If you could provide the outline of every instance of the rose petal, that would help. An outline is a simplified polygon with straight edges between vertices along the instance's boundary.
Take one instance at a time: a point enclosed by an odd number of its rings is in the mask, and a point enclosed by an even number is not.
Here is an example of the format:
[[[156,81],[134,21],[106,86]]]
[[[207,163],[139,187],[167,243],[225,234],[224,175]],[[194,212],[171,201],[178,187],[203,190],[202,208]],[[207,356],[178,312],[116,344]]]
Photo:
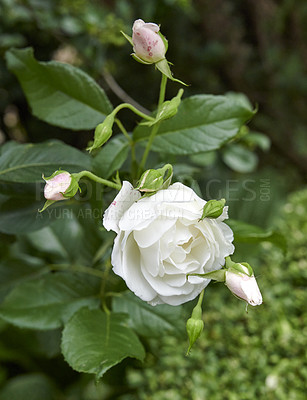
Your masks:
[[[104,227],[108,230],[112,230],[119,234],[119,222],[125,211],[129,209],[134,202],[138,200],[142,195],[136,190],[133,187],[128,181],[124,181],[121,189],[111,204],[104,213],[103,222]]]
[[[134,231],[134,237],[140,247],[147,247],[151,246],[156,242],[158,242],[163,235],[176,224],[176,220],[154,220],[148,227],[142,230],[138,230]]]
[[[132,236],[130,235],[123,250],[121,260],[115,257],[112,259],[113,269],[116,274],[122,277],[125,281],[128,288],[144,301],[149,301],[156,297],[156,292],[152,288],[148,282],[144,277],[141,271],[141,262],[139,249],[134,240]],[[114,247],[113,252],[119,249]],[[118,262],[117,266],[113,263]]]

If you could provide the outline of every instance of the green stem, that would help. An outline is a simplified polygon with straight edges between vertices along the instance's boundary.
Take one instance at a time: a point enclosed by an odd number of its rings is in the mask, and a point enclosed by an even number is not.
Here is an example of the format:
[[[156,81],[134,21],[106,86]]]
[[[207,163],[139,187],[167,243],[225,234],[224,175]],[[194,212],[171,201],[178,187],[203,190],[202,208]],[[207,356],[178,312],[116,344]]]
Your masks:
[[[115,121],[121,131],[127,139],[131,148],[131,152],[132,162],[134,162],[136,161],[135,150],[135,143],[129,135],[127,131],[119,119],[116,118]]]
[[[145,166],[149,152],[151,148],[154,139],[158,131],[160,124],[161,123],[156,123],[153,127],[146,146],[140,165],[139,169],[139,173],[141,173]],[[158,112],[165,99],[165,95],[167,80],[167,78],[163,73],[161,81],[159,98],[158,105]]]
[[[160,91],[158,105],[158,109],[160,108],[165,99],[165,95],[167,80],[167,76],[163,74],[162,73],[162,77],[160,87]]]
[[[121,184],[110,181],[99,177],[88,171],[82,171],[79,173],[73,174],[76,179],[78,180],[82,178],[82,177],[86,177],[94,181],[105,185],[106,186],[119,190],[121,189]]]
[[[132,140],[127,131],[119,119],[116,118],[115,121],[117,125],[121,131],[127,139],[131,145],[132,141]]]
[[[136,108],[130,104],[128,103],[122,103],[114,109],[112,113],[116,114],[122,109],[127,108],[129,109],[142,118],[153,122],[154,118],[149,116],[146,114],[140,111]]]
[[[104,272],[98,270],[90,267],[80,266],[82,265],[58,264],[52,264],[48,265],[49,269],[54,270],[64,270],[71,272],[71,271],[76,272],[83,273],[101,278],[104,278],[105,276]]]
[[[201,306],[203,301],[204,293],[204,289],[203,289],[199,296],[199,297],[197,305],[198,306],[202,307]]]

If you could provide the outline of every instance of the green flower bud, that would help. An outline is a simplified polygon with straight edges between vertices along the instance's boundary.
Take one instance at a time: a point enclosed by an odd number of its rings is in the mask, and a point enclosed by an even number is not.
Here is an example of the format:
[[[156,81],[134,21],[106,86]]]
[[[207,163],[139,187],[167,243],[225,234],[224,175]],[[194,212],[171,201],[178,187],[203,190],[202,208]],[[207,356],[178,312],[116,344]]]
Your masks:
[[[100,147],[109,140],[112,134],[112,129],[114,122],[115,118],[115,114],[112,113],[107,116],[103,122],[96,127],[94,135],[94,141],[92,145],[86,149],[91,152],[91,151]]]
[[[188,355],[192,347],[195,342],[199,337],[202,332],[204,327],[204,323],[202,319],[202,310],[201,306],[203,299],[204,292],[203,290],[199,297],[197,305],[194,308],[192,312],[191,318],[188,319],[186,325],[186,329],[188,334],[189,340],[189,346],[186,355]]]
[[[192,347],[201,334],[203,330],[204,326],[204,323],[202,319],[198,319],[194,318],[192,313],[192,317],[187,320],[186,327],[189,339],[189,346],[187,351],[187,355],[188,355]]]
[[[209,200],[205,205],[203,209],[203,212],[201,217],[200,220],[202,220],[205,218],[218,218],[223,212],[226,201],[225,199],[220,199],[222,200]]]
[[[163,183],[163,177],[161,173],[157,170],[153,169],[148,169],[150,170],[145,171],[141,177],[137,188],[139,191],[146,192],[155,192],[159,190],[162,187]]]
[[[170,118],[174,116],[177,113],[179,105],[180,105],[181,99],[183,93],[183,89],[180,89],[178,93],[174,98],[169,101],[165,101],[161,106],[158,112],[154,121],[149,121],[141,123],[141,125],[151,126],[157,123]]]
[[[165,166],[161,168],[156,170],[154,169],[150,169],[144,172],[141,177],[139,181],[136,189],[142,192],[149,193],[154,193],[162,189],[166,189],[170,184],[173,172],[173,168],[170,164],[166,164]],[[167,172],[166,179],[163,178]]]

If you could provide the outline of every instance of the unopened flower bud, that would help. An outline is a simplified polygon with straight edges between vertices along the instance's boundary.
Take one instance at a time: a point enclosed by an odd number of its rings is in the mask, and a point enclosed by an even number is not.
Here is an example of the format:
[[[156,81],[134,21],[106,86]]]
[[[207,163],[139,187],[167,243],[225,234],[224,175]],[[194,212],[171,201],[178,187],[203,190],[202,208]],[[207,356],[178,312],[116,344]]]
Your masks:
[[[163,40],[159,34],[159,26],[154,23],[146,23],[141,19],[139,19],[134,22],[133,27],[133,36],[132,34],[133,49],[136,57],[140,59],[140,61],[144,61],[147,63],[155,63],[165,58],[166,49],[165,44]]]
[[[166,164],[165,166],[159,169],[150,169],[144,172],[141,177],[139,181],[136,189],[142,192],[149,193],[154,193],[161,189],[164,189],[168,187],[171,181],[172,176],[173,172],[173,168],[170,164]],[[167,172],[165,180],[164,181],[164,177]]]
[[[43,177],[46,183],[44,190],[44,197],[47,199],[43,207],[39,212],[42,212],[52,204],[58,201],[62,200],[66,200],[74,196],[80,188],[78,183],[79,179],[77,177],[78,174],[71,174],[65,171],[56,171],[48,178]]]
[[[202,321],[203,320],[190,318],[187,322],[186,327],[189,339],[189,347],[187,353],[188,354],[196,340],[198,339],[202,332],[204,327],[204,322]]]
[[[250,305],[254,306],[262,304],[262,296],[253,273],[253,271],[249,264],[245,263],[234,263],[231,267],[226,270],[226,279],[225,283],[226,285],[234,295],[250,304]]]
[[[46,182],[46,184],[44,190],[44,197],[48,200],[57,201],[61,200],[65,200],[66,198],[64,194],[71,184],[72,179],[70,173],[66,172],[56,171],[52,176],[48,178],[44,178]]]
[[[205,205],[203,209],[203,212],[201,217],[200,220],[202,220],[205,218],[218,218],[223,212],[226,200],[224,199],[220,199],[222,200],[209,200]]]
[[[202,332],[204,327],[204,323],[202,319],[202,311],[200,302],[198,302],[198,303],[194,308],[192,312],[191,318],[188,319],[186,325],[186,329],[188,334],[189,340],[189,347],[187,351],[187,355],[188,355],[193,345],[197,339],[198,339]],[[201,296],[201,302],[202,300],[202,294]]]
[[[158,111],[157,115],[153,121],[150,121],[142,122],[141,125],[151,126],[157,123],[170,118],[174,116],[177,113],[179,105],[180,105],[181,99],[183,93],[183,89],[180,89],[177,95],[169,101],[165,101],[161,106]]]
[[[100,147],[109,140],[112,135],[112,130],[115,118],[115,114],[113,112],[107,116],[103,122],[98,125],[97,126],[95,130],[94,136],[94,140],[93,145],[86,149],[91,152],[91,151]]]

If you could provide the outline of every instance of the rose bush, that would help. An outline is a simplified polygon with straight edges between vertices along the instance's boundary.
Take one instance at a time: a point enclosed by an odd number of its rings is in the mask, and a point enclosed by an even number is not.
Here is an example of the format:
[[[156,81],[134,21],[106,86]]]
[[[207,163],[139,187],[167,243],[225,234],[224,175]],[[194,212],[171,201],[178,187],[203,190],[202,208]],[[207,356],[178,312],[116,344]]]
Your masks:
[[[187,274],[196,273],[204,273],[219,269],[225,262],[225,257],[233,253],[233,234],[230,228],[222,221],[227,218],[227,207],[225,207],[221,216],[215,219],[207,218],[200,220],[206,201],[197,196],[193,190],[178,182],[171,185],[168,189],[162,190],[149,197],[143,197],[129,182],[125,181],[120,191],[104,214],[103,224],[107,230],[114,230],[117,234],[112,253],[112,263],[114,272],[124,279],[129,289],[133,291],[137,296],[153,305],[162,304],[179,305],[195,298],[209,283],[211,279],[205,279],[194,276],[187,278]]]

